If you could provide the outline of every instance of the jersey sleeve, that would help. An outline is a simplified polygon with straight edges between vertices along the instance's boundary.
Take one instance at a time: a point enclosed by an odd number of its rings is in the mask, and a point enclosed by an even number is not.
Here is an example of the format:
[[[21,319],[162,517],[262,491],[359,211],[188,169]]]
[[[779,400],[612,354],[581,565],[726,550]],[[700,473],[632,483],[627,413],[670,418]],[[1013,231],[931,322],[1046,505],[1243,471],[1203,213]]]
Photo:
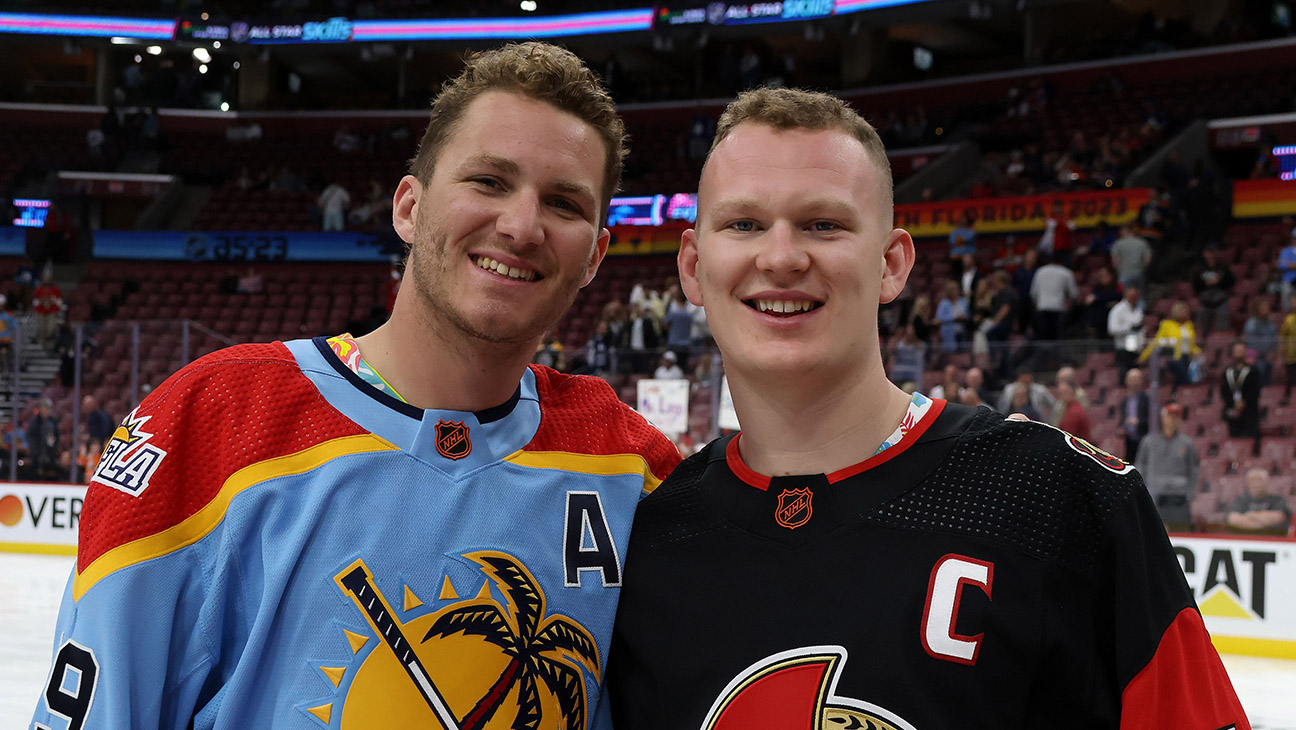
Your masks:
[[[1120,687],[1121,730],[1153,730],[1163,728],[1189,730],[1250,729],[1249,723],[1207,631],[1177,559],[1152,502],[1136,472],[1122,477],[1139,481],[1131,501],[1113,515],[1106,534],[1103,561],[1111,576],[1111,585],[1102,587],[1102,595],[1111,602],[1116,676]]]
[[[112,436],[88,488],[79,528],[77,564],[66,589],[57,623],[52,668],[35,713],[33,728],[61,729],[189,728],[206,706],[212,712],[226,670],[251,631],[244,580],[245,567],[256,559],[262,535],[232,535],[225,519],[232,497],[273,473],[310,465],[315,448],[340,439],[364,437],[363,430],[323,402],[282,344],[237,347],[199,359],[168,379],[131,412]]]
[[[533,365],[542,411],[541,425],[533,441],[527,445],[526,451],[574,453],[635,463],[635,471],[642,472],[643,486],[640,498],[652,493],[681,461],[673,442],[642,416],[620,400],[606,382],[597,377],[562,375],[548,368]]]

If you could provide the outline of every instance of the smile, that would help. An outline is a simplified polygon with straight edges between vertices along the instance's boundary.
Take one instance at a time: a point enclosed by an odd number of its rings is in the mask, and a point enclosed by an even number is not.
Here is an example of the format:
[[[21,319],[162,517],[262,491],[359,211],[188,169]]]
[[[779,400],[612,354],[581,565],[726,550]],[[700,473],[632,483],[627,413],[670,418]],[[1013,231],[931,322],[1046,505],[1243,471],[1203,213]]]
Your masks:
[[[475,256],[472,261],[480,268],[513,280],[530,282],[542,278],[534,270],[512,267],[485,256]]]
[[[759,299],[757,300],[743,300],[746,305],[762,313],[786,317],[794,316],[815,310],[822,306],[822,302],[807,300],[798,301],[786,300],[775,300]]]

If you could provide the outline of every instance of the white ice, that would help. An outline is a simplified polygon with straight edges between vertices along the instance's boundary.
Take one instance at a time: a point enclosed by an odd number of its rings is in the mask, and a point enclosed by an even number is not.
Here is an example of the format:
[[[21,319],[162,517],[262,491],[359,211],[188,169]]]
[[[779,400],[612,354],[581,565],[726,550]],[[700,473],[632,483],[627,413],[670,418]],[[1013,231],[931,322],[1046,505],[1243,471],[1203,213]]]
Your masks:
[[[27,730],[39,695],[47,679],[53,645],[56,616],[64,588],[73,563],[70,557],[0,553],[0,624],[8,638],[0,642],[0,730]],[[1296,661],[1232,655],[1224,655],[1223,659],[1254,730],[1296,730]]]

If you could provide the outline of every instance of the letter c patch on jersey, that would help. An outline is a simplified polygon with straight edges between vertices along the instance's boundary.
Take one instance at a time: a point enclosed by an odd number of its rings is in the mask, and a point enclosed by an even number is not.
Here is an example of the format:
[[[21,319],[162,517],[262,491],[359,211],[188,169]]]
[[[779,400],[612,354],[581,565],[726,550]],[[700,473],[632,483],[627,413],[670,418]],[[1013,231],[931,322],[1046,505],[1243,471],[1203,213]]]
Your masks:
[[[470,431],[463,422],[451,422],[441,419],[436,426],[436,446],[439,453],[448,459],[455,460],[468,456],[471,451]]]
[[[795,529],[807,523],[810,519],[813,513],[812,503],[813,493],[809,488],[802,488],[791,490],[785,489],[779,494],[775,513],[775,520],[780,526],[790,529]]]
[[[931,573],[924,612],[921,638],[924,649],[934,658],[975,666],[984,634],[969,636],[960,634],[955,630],[965,586],[970,584],[980,589],[988,600],[992,598],[994,564],[956,554],[947,554],[937,561]]]

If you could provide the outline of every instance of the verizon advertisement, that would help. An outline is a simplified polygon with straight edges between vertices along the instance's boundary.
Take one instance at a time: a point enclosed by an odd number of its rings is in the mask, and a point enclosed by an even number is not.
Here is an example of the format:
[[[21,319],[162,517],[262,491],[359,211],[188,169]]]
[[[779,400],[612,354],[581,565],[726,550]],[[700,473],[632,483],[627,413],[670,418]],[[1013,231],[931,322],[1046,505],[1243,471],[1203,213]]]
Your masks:
[[[86,490],[85,485],[72,485],[29,483],[0,483],[0,551],[75,555],[80,513]]]

